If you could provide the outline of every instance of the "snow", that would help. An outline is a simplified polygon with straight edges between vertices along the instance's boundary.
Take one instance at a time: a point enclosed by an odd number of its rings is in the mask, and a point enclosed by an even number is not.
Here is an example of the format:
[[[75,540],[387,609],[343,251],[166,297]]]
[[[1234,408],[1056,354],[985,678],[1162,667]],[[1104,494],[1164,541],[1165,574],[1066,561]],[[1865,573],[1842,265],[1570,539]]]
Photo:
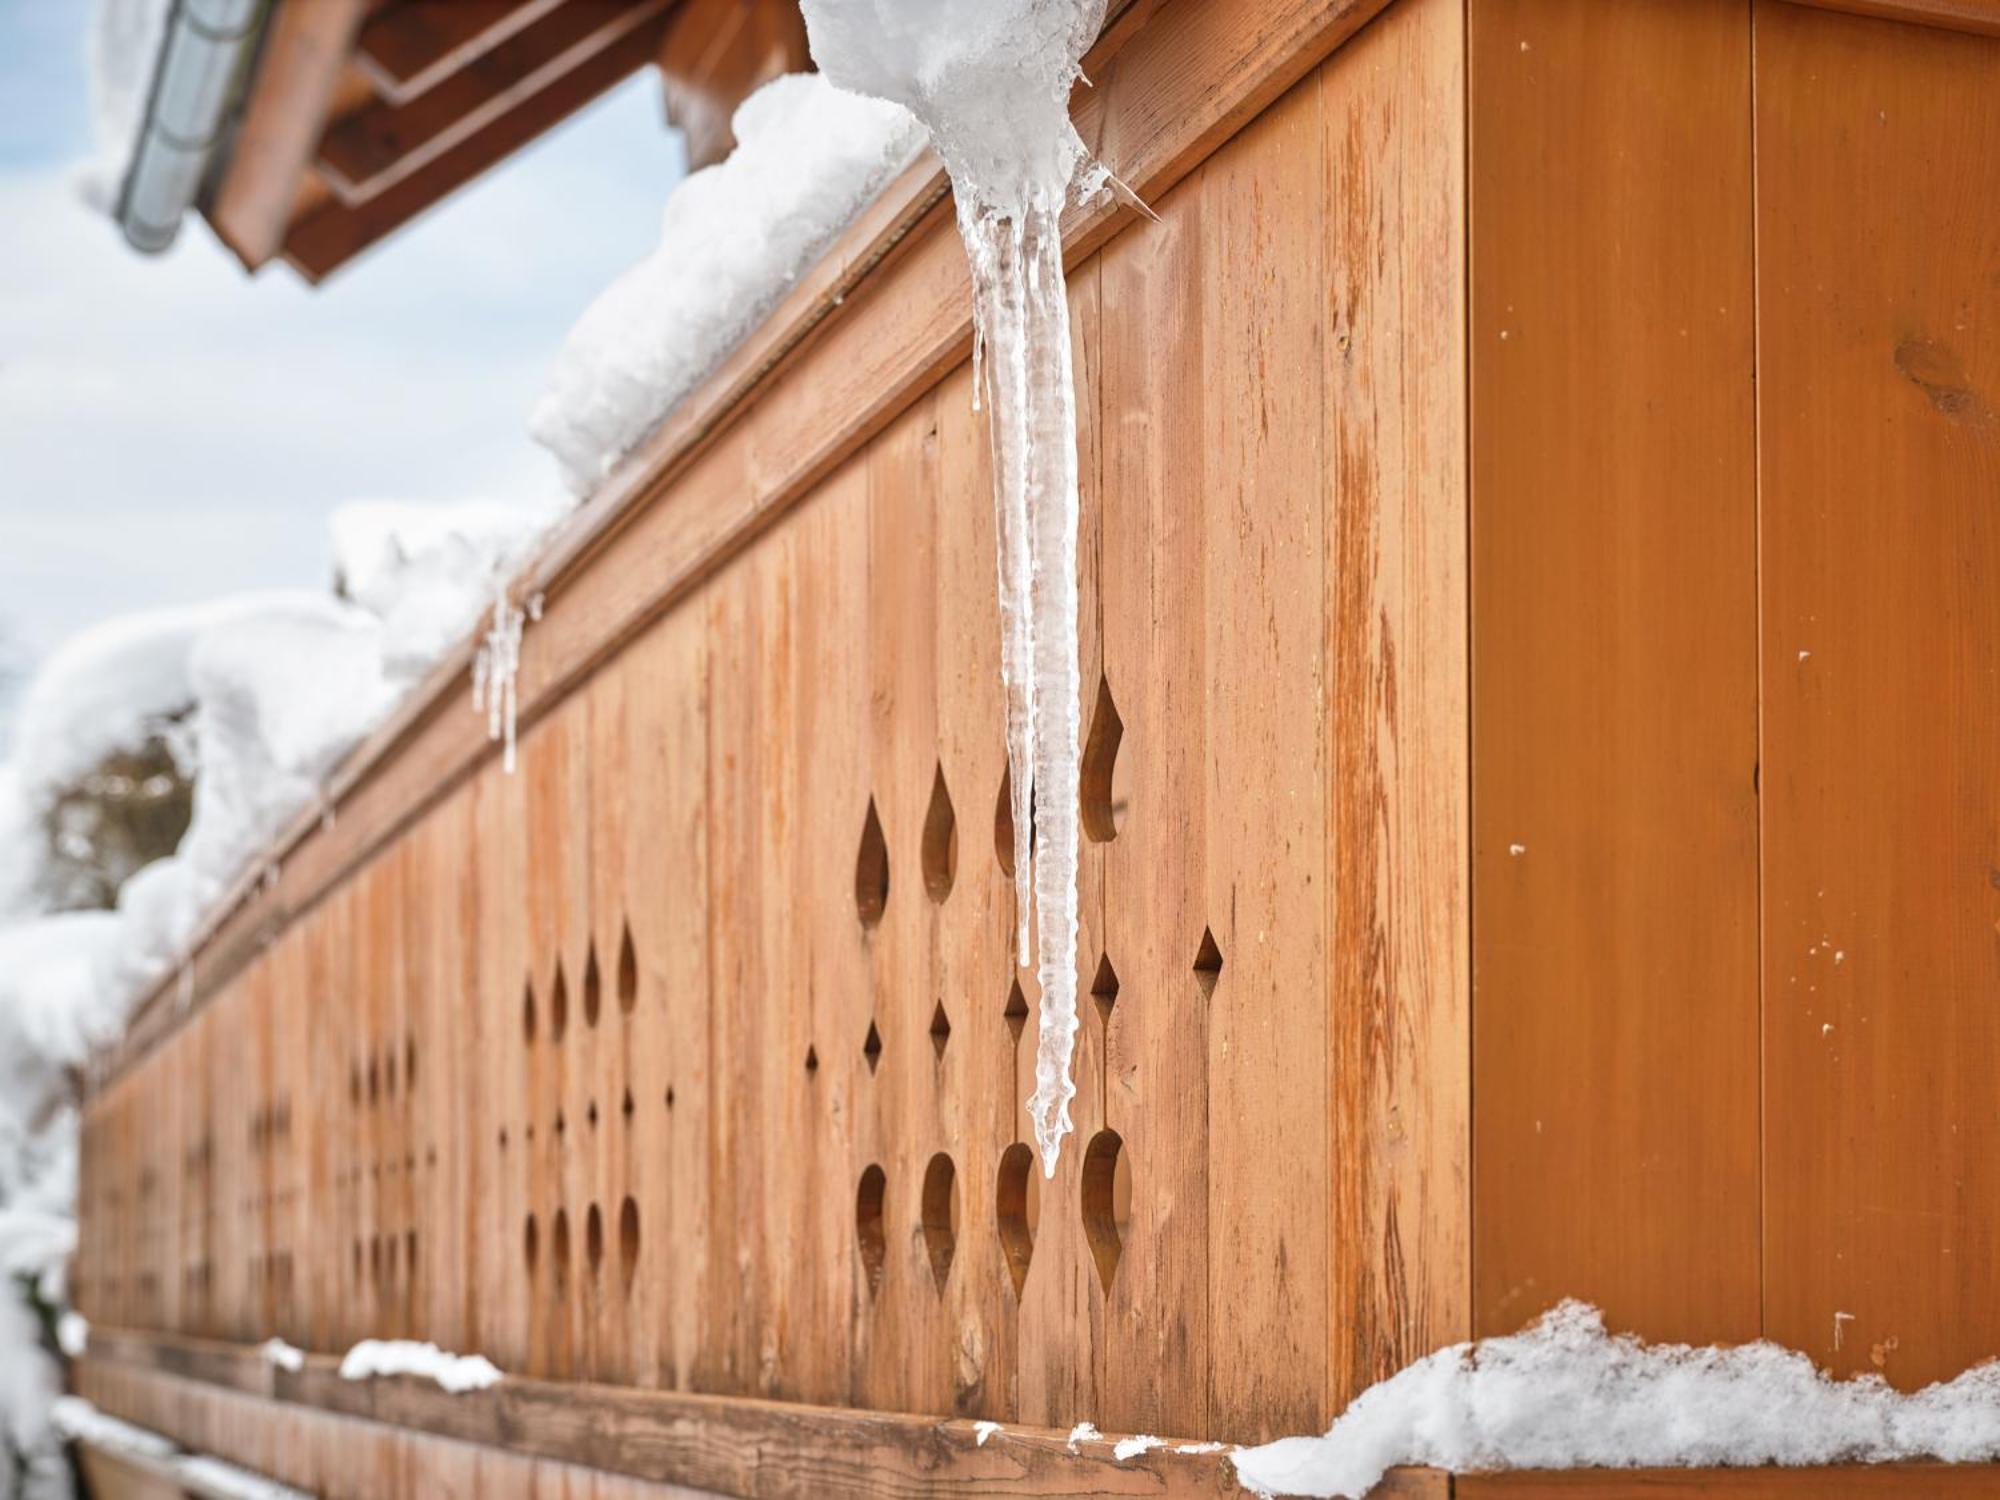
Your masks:
[[[54,1433],[67,1440],[83,1442],[113,1454],[142,1460],[170,1472],[185,1490],[217,1500],[309,1500],[304,1492],[210,1456],[184,1454],[167,1437],[102,1412],[86,1399],[69,1394],[53,1399],[50,1424]],[[63,1488],[43,1491],[29,1490],[26,1495],[67,1495],[66,1470]]]
[[[1358,1498],[1394,1464],[1425,1464],[1461,1472],[1482,1470],[1833,1464],[1927,1459],[1966,1462],[2000,1459],[2000,1360],[1912,1394],[1900,1394],[1875,1375],[1838,1382],[1821,1373],[1806,1355],[1763,1341],[1729,1348],[1649,1345],[1629,1336],[1611,1336],[1596,1308],[1568,1300],[1520,1334],[1446,1347],[1360,1395],[1322,1437],[1287,1438],[1233,1455],[1239,1479],[1258,1494]]]
[[[983,1448],[989,1438],[1003,1430],[1002,1424],[988,1420],[981,1420],[974,1423],[975,1445]]]
[[[77,189],[90,206],[106,213],[113,212],[138,139],[173,0],[98,0],[85,46],[95,154],[78,175]]]
[[[211,1500],[312,1500],[308,1493],[210,1456],[182,1457],[175,1466],[179,1478],[186,1488]]]
[[[1035,1089],[1028,1103],[1046,1176],[1052,1176],[1070,1120],[1078,974],[1077,872],[1080,747],[1077,562],[1078,492],[1074,384],[1060,220],[1073,190],[1092,194],[1106,183],[1071,123],[1068,104],[1082,54],[1101,28],[1104,0],[803,0],[813,58],[834,84],[904,105],[921,120],[951,175],[973,286],[975,388],[987,402],[992,434],[1002,651],[1015,843],[1017,948],[1027,963],[1030,883],[1040,992]]]
[[[82,1319],[64,1311],[66,1265],[74,1250],[77,1135],[73,1074],[120,1033],[134,1001],[184,961],[204,913],[227,894],[292,820],[322,799],[327,776],[439,653],[468,630],[487,589],[546,525],[549,509],[468,505],[437,510],[376,505],[349,508],[335,520],[336,567],[348,600],[306,591],[252,594],[113,620],[82,633],[51,656],[24,694],[11,763],[0,765],[0,1279],[25,1283],[58,1314],[57,1335],[72,1354],[88,1331]],[[140,749],[161,736],[194,779],[191,821],[177,851],[130,876],[111,911],[44,914],[43,826],[58,796],[110,754]],[[19,1296],[0,1297],[0,1422],[33,1481],[51,1442],[50,1405],[61,1381],[32,1310]],[[480,1379],[481,1360],[446,1369],[451,1380]],[[29,1494],[67,1495],[59,1476]]]
[[[161,1460],[172,1459],[178,1450],[171,1441],[159,1434],[104,1413],[83,1397],[63,1394],[52,1403],[51,1424],[56,1432],[68,1440],[86,1442],[112,1453]]]
[[[90,1326],[86,1317],[70,1309],[59,1316],[56,1328],[57,1345],[64,1356],[71,1359],[79,1358],[88,1351]]]
[[[450,1354],[433,1344],[404,1340],[368,1340],[355,1344],[344,1357],[338,1370],[342,1380],[357,1381],[376,1377],[405,1376],[432,1380],[448,1393],[457,1394],[490,1388],[505,1377],[485,1356]]]
[[[339,506],[330,517],[337,588],[382,622],[384,636],[384,669],[396,682],[411,683],[465,637],[496,587],[522,563],[531,547],[556,519],[561,508],[478,501],[436,506],[371,500]]]
[[[1077,1423],[1070,1432],[1067,1439],[1067,1445],[1070,1452],[1075,1453],[1080,1443],[1087,1442],[1102,1442],[1102,1434],[1092,1422],[1085,1420]]]
[[[554,453],[572,490],[585,495],[750,333],[860,209],[921,150],[923,134],[903,108],[843,92],[815,74],[776,78],[742,102],[733,119],[736,148],[725,161],[688,176],[668,199],[658,248],[616,280],[586,311],[563,346],[530,422],[532,436]]]
[[[275,1367],[295,1374],[302,1370],[305,1364],[304,1351],[274,1336],[260,1346],[259,1352],[264,1360]]]
[[[1155,1436],[1142,1434],[1126,1437],[1115,1443],[1113,1449],[1114,1460],[1121,1463],[1143,1455],[1152,1450],[1166,1446],[1164,1440]]]

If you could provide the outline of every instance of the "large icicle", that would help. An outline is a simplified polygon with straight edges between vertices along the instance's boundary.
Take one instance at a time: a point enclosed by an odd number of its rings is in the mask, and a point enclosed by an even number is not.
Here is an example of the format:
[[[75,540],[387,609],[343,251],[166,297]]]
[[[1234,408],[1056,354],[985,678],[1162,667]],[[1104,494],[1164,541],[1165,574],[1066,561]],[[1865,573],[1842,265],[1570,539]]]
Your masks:
[[[993,439],[998,574],[1021,963],[1027,962],[1031,890],[1041,994],[1035,1092],[1028,1102],[1046,1175],[1053,1176],[1075,1091],[1071,1068],[1077,1021],[1079,702],[1077,563],[1078,494],[1074,386],[1059,218],[1088,155],[1068,116],[1081,55],[1101,27],[1104,0],[803,0],[814,58],[832,83],[906,104],[923,121],[951,176],[973,282],[977,361]]]

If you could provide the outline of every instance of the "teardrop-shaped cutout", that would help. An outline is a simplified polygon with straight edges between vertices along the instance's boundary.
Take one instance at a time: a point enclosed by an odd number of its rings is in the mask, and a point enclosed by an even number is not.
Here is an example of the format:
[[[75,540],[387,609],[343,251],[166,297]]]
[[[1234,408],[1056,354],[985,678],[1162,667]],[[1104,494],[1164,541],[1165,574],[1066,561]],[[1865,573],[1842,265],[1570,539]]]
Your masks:
[[[571,1259],[571,1246],[569,1222],[566,1209],[558,1208],[552,1223],[552,1267],[557,1297],[566,1295],[568,1285]]]
[[[1104,1291],[1109,1292],[1119,1263],[1131,1213],[1131,1190],[1130,1169],[1120,1136],[1113,1130],[1098,1131],[1086,1148],[1081,1175],[1082,1216],[1087,1237]]]
[[[957,840],[955,812],[940,763],[937,768],[922,835],[921,861],[925,887],[932,900],[941,903],[949,896],[955,881]]]
[[[597,1026],[601,1012],[601,975],[593,938],[587,949],[587,958],[583,981],[583,1015],[587,1026],[593,1028]]]
[[[996,803],[995,816],[995,847],[997,859],[1004,874],[1011,878],[1016,874],[1015,845],[1015,822],[1013,809],[1011,770],[1004,767]],[[1032,855],[1035,838],[1033,823],[1034,793],[1031,787],[1030,798],[1030,826],[1028,831],[1029,847]]]
[[[597,1203],[593,1202],[589,1205],[586,1217],[586,1251],[588,1268],[594,1281],[600,1276],[605,1252],[605,1237],[602,1213]]]
[[[933,1277],[938,1290],[942,1293],[953,1261],[959,1229],[959,1206],[954,1163],[946,1153],[936,1153],[927,1165],[922,1194],[921,1209],[922,1232]]]
[[[537,1030],[537,1008],[531,977],[524,986],[523,1014],[523,1028],[524,1042],[530,1046],[535,1042]]]
[[[871,1299],[879,1292],[886,1266],[886,1234],[884,1221],[886,1189],[886,1177],[880,1165],[870,1165],[862,1175],[857,1189],[856,1210],[857,1244],[865,1283]]]
[[[996,1187],[996,1214],[1003,1253],[1017,1299],[1022,1293],[1032,1258],[1039,1214],[1039,1173],[1034,1170],[1034,1153],[1026,1143],[1016,1142],[1009,1146],[1000,1159]]]
[[[640,1248],[640,1233],[639,1210],[634,1198],[628,1195],[623,1199],[619,1217],[619,1257],[621,1284],[628,1296],[635,1280]]]
[[[556,965],[549,998],[549,1026],[551,1042],[561,1043],[566,1032],[568,1000],[565,975],[562,963],[558,958]]]
[[[617,977],[617,993],[621,1012],[629,1015],[635,1010],[638,996],[638,973],[635,948],[630,927],[628,922],[622,930]]]
[[[885,910],[889,887],[889,861],[887,844],[872,796],[868,804],[856,865],[855,894],[859,916],[864,928],[872,928],[879,923]]]
[[[1093,842],[1107,842],[1115,838],[1123,821],[1125,805],[1114,777],[1123,728],[1106,680],[1102,675],[1081,760],[1080,773],[1080,812],[1085,833]]]

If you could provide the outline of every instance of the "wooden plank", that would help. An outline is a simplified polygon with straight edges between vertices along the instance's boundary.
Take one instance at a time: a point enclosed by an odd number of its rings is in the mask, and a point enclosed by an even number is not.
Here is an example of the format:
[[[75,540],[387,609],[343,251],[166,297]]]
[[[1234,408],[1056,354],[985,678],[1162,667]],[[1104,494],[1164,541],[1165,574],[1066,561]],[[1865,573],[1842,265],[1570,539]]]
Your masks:
[[[510,37],[574,0],[396,0],[377,9],[359,29],[355,42],[355,55],[384,97],[396,102],[414,97],[457,72]]]
[[[1201,427],[1180,434],[1177,461],[1198,465],[1204,486],[1201,553],[1205,568],[1205,928],[1219,948],[1221,967],[1208,998],[1209,1426],[1244,1442],[1321,1428],[1329,1408],[1329,971],[1323,879],[1329,833],[1325,650],[1327,528],[1322,335],[1326,273],[1324,137],[1317,80],[1309,80],[1282,98],[1202,168],[1200,369],[1207,393]],[[1202,930],[1177,933],[1191,975],[1203,950]],[[1147,1169],[1142,1151],[1133,1160],[1135,1185]]]
[[[1103,1420],[1114,1425],[1208,1432],[1208,1221],[1207,994],[1191,965],[1208,917],[1205,896],[1207,735],[1204,707],[1206,583],[1202,549],[1205,483],[1181,445],[1202,423],[1207,381],[1193,347],[1202,334],[1203,188],[1197,175],[1156,202],[1160,223],[1105,247],[1100,274],[1103,340],[1101,359],[1104,502],[1097,587],[1103,623],[1102,678],[1124,727],[1112,778],[1127,804],[1105,851],[1105,943],[1121,982],[1106,1040],[1105,1121],[1145,1157],[1142,1189],[1134,1192],[1130,1265],[1120,1265],[1127,1292],[1109,1311]],[[1032,1035],[1023,1056],[1020,1091],[1031,1084]],[[1086,682],[1085,705],[1095,718],[1098,682]],[[1162,338],[1189,357],[1158,358]]]
[[[684,136],[686,169],[695,171],[723,160],[735,146],[732,119],[737,106],[763,83],[787,73],[813,70],[802,14],[796,0],[681,0],[666,30],[658,59],[668,117]]]
[[[402,102],[373,98],[330,121],[319,144],[317,163],[346,204],[359,206],[552,86],[562,75],[617,44],[627,33],[655,25],[674,0],[571,0],[465,63],[422,92]]]
[[[340,1380],[335,1358],[314,1356],[302,1372],[271,1374],[268,1400],[411,1432],[507,1450],[517,1455],[762,1500],[880,1500],[884,1497],[1119,1495],[1166,1497],[1241,1495],[1225,1453],[1175,1453],[1176,1442],[1121,1463],[1111,1455],[1117,1436],[1071,1442],[1067,1431],[1009,1426],[980,1441],[973,1422],[763,1401],[510,1378],[485,1391],[448,1395],[430,1383],[402,1377],[356,1382]],[[129,1375],[135,1384],[201,1390],[160,1366],[193,1342],[106,1330],[82,1366]],[[264,1364],[253,1348],[209,1345],[206,1352],[217,1363]],[[106,1408],[182,1440],[174,1425],[115,1401]]]
[[[309,281],[315,283],[447,195],[454,192],[649,63],[657,47],[660,11],[643,24],[620,32],[609,45],[589,52],[568,68],[511,97],[506,107],[388,186],[354,205],[335,199],[294,220],[284,230],[283,251],[287,262]]]
[[[1841,1373],[1878,1371],[1911,1390],[1992,1355],[2000,1334],[1984,1271],[2000,1247],[1991,1063],[2000,1035],[1991,998],[2000,979],[2000,842],[1993,748],[2000,725],[2000,536],[1993,524],[2000,414],[2000,214],[2000,41],[1769,5],[1757,8],[1758,210],[1765,829],[1765,1330]]]
[[[997,1198],[1002,1153],[1028,1133],[1017,1056],[1033,1042],[1017,1041],[1005,1014],[1014,974],[1013,888],[996,855],[993,813],[1006,767],[1004,711],[999,661],[991,458],[985,412],[975,409],[969,363],[939,385],[936,400],[938,454],[935,505],[934,601],[937,768],[953,818],[955,850],[948,893],[934,904],[937,994],[952,997],[946,1081],[950,1103],[941,1110],[940,1127],[957,1168],[962,1227],[948,1290],[955,1412],[995,1420],[1018,1416],[1019,1298],[1000,1245]]]
[[[1963,31],[1988,36],[2000,36],[2000,0],[1794,0],[1799,4],[1864,16]]]
[[[1755,490],[1752,404],[1749,18],[1744,0],[1482,0],[1470,12],[1470,121],[1474,1139],[1474,1333],[1512,1332],[1564,1295],[1597,1302],[1615,1327],[1699,1343],[1754,1338],[1759,1321]]]
[[[897,188],[928,204],[918,242],[904,246],[915,218],[871,210],[824,264],[841,268],[830,281],[816,275],[590,501],[516,584],[519,598],[561,585],[570,602],[551,592],[544,627],[524,644],[523,720],[530,721],[626,639],[687,593],[777,513],[799,499],[969,349],[969,302],[962,253],[936,203],[941,187],[913,171]],[[1163,0],[1158,7],[1134,6],[1099,48],[1117,48],[1106,65],[1087,59],[1097,84],[1078,103],[1113,168],[1147,194],[1160,195],[1255,112],[1363,25],[1387,0],[1264,0],[1252,7],[1204,7],[1191,0]],[[371,848],[388,838],[492,751],[464,697],[474,642],[469,638],[336,773],[327,790],[337,819],[302,818],[273,844],[280,861],[279,892],[241,881],[204,921],[195,945],[205,953],[214,935],[277,924],[310,907]],[[746,431],[736,420],[755,409],[748,422],[763,435],[761,464],[710,484],[692,483],[689,473]],[[164,984],[149,996],[103,1077],[156,1044],[175,1024]],[[1074,216],[1065,250],[1074,265],[1133,220],[1130,211],[1099,204]],[[900,304],[897,315],[827,339],[878,298]],[[205,995],[228,969],[197,959],[197,993]],[[613,536],[641,520],[646,533],[605,556]],[[857,295],[871,277],[881,289]]]
[[[1333,1113],[1329,1312],[1332,1410],[1433,1349],[1471,1336],[1471,1192],[1467,510],[1465,357],[1465,10],[1456,0],[1403,0],[1322,66],[1329,271],[1322,343],[1325,371],[1330,805],[1334,828],[1326,865],[1331,1004],[1328,1064]]]
[[[278,254],[284,242],[294,201],[340,81],[341,71],[368,5],[368,0],[287,0],[276,7],[267,23],[243,119],[226,170],[205,213],[217,235],[249,270],[255,271]]]
[[[791,543],[798,572],[794,625],[799,666],[788,711],[793,733],[811,750],[795,762],[798,835],[802,856],[791,869],[793,912],[809,958],[803,989],[808,1032],[788,1039],[796,1051],[782,1059],[782,1076],[805,1093],[808,1120],[795,1143],[811,1184],[801,1280],[792,1283],[790,1311],[797,1330],[796,1389],[803,1399],[835,1406],[851,1399],[857,1333],[865,1330],[867,1291],[860,1277],[855,1198],[862,1173],[879,1152],[875,1081],[862,1052],[873,1008],[868,954],[853,897],[859,814],[870,784],[869,479],[866,463],[856,460],[832,476],[797,513]]]
[[[1663,1500],[1683,1496],[1718,1496],[1733,1500],[1884,1500],[1915,1495],[1953,1500],[2000,1496],[2000,1468],[1981,1465],[1891,1464],[1874,1466],[1549,1472],[1543,1471],[1454,1476],[1451,1492],[1462,1500],[1483,1500],[1489,1496],[1518,1500]]]

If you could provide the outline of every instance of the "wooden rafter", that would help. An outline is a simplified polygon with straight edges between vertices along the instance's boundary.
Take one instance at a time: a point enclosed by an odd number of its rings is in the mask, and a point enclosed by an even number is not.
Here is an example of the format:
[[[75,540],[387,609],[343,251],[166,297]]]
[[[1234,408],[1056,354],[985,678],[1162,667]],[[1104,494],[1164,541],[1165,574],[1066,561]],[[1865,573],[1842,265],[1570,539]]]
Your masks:
[[[567,0],[391,0],[364,24],[355,43],[357,61],[370,74],[383,98],[400,103],[423,92],[564,4]]]
[[[645,23],[624,28],[609,44],[596,48],[569,67],[543,79],[536,88],[511,98],[506,109],[485,119],[477,130],[456,137],[449,145],[386,188],[355,204],[333,199],[294,223],[284,241],[284,258],[309,280],[316,282],[423,211],[525,145],[652,61],[658,45],[665,4],[647,3]]]
[[[376,97],[332,122],[320,144],[319,167],[344,201],[358,205],[420,169],[509,112],[545,94],[560,77],[619,44],[627,35],[657,24],[673,0],[569,0],[471,60],[404,104]]]
[[[722,160],[734,146],[732,120],[736,106],[759,86],[784,73],[812,68],[802,16],[796,0],[683,0],[667,28],[659,58],[668,116],[684,134],[690,171]]]
[[[334,100],[359,27],[368,8],[368,0],[292,0],[275,8],[230,165],[206,213],[218,236],[250,270],[260,267],[279,252],[326,114]]]

